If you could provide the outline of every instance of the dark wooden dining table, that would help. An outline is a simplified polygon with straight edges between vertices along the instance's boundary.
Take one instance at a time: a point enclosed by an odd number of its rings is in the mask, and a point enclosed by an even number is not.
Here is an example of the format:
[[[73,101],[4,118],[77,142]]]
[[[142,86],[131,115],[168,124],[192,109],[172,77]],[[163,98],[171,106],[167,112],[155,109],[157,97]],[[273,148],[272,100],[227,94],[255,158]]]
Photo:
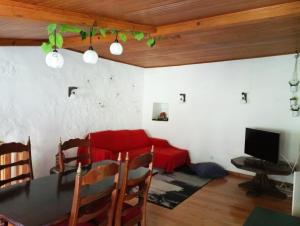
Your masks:
[[[52,175],[13,185],[0,189],[0,219],[3,218],[11,224],[19,226],[39,226],[50,225],[68,219],[70,212],[72,203],[76,172],[74,171]],[[113,185],[113,176],[92,186],[87,186],[81,191],[85,194],[91,194],[105,189]],[[139,177],[147,172],[148,168],[139,168],[129,173],[129,178],[135,178]],[[88,171],[89,168],[114,162],[110,160],[105,160],[83,168],[83,173]]]

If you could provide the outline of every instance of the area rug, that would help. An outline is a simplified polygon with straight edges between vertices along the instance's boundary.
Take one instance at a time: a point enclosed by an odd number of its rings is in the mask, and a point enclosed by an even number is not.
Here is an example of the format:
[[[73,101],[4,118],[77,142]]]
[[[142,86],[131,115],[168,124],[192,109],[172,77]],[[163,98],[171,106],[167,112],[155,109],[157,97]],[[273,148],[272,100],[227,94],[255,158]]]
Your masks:
[[[183,168],[177,171],[172,174],[159,173],[153,176],[149,192],[148,201],[157,205],[171,209],[175,208],[178,205],[189,197],[194,193],[207,184],[211,179],[201,179],[196,175]]]

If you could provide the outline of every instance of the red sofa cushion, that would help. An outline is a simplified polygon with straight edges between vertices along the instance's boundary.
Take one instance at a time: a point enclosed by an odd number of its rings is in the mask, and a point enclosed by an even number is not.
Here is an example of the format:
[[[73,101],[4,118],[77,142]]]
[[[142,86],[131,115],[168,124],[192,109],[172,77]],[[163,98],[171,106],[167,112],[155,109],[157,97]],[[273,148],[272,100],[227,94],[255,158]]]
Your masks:
[[[91,148],[91,158],[92,162],[96,162],[109,159],[110,160],[114,159],[113,154],[112,152],[105,149],[97,148]]]
[[[132,149],[136,149],[145,147],[150,146],[151,143],[149,138],[146,134],[144,130],[119,130],[115,131],[110,130],[106,131],[103,131],[91,133],[91,141],[92,147],[94,147],[106,149],[111,151],[115,153],[117,152],[121,152],[126,151]]]

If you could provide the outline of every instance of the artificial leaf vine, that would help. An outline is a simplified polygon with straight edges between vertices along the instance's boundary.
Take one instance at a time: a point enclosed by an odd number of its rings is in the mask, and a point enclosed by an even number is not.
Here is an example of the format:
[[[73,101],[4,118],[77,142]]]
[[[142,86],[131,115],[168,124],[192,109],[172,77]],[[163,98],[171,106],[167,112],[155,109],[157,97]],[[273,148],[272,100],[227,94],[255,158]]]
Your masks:
[[[108,30],[104,28],[99,28],[99,32],[101,36],[105,37]]]
[[[145,36],[143,32],[132,32],[132,34],[134,38],[135,39],[139,41],[143,40]]]
[[[147,41],[147,45],[150,47],[154,47],[156,43],[156,40],[153,38],[149,38]]]
[[[52,52],[55,48],[62,48],[64,43],[63,34],[66,33],[74,33],[80,36],[82,40],[86,39],[87,37],[99,35],[102,37],[106,37],[109,33],[111,35],[115,35],[119,40],[123,42],[127,42],[129,36],[138,41],[146,40],[146,44],[150,47],[154,47],[156,43],[156,39],[148,34],[143,33],[145,32],[135,31],[128,32],[126,31],[120,31],[115,29],[101,28],[96,27],[92,28],[90,32],[86,32],[86,31],[78,27],[65,24],[60,25],[52,23],[47,26],[48,36],[48,41],[43,43],[41,46],[42,50],[46,53]]]

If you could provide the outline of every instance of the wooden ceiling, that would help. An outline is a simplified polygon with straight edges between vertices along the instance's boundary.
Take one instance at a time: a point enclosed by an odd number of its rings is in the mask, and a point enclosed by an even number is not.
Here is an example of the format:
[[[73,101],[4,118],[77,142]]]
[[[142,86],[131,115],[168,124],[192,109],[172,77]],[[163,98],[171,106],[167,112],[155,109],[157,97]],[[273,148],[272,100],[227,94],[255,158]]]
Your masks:
[[[131,40],[124,44],[124,53],[120,56],[114,56],[109,53],[109,46],[114,37],[102,39],[94,38],[94,47],[101,57],[143,67],[156,67],[220,61],[294,53],[300,49],[300,1],[286,0],[192,0],[150,0],[146,1],[128,0],[104,0],[100,1],[90,0],[20,0],[16,1],[6,0],[0,0],[0,45],[39,45],[47,36],[46,27],[49,22],[76,24],[87,28],[93,23],[104,26],[130,30],[134,29],[147,32],[160,37],[155,47],[151,48],[147,47],[145,43]],[[88,41],[82,41],[77,37],[65,37],[65,48],[82,52],[88,48]]]

